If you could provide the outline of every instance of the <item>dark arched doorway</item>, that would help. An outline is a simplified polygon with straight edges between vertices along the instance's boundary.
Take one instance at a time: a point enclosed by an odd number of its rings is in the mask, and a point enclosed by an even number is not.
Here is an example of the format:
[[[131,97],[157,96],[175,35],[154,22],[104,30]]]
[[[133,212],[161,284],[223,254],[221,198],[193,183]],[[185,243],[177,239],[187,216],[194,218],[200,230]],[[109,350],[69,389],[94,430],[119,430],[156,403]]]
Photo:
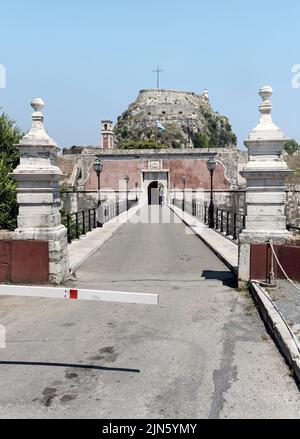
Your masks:
[[[159,205],[159,186],[157,181],[153,181],[155,182],[150,183],[148,187],[148,204],[151,205]]]
[[[154,181],[148,185],[148,204],[151,205],[162,205],[164,200],[164,186],[160,183],[157,182],[159,181]]]

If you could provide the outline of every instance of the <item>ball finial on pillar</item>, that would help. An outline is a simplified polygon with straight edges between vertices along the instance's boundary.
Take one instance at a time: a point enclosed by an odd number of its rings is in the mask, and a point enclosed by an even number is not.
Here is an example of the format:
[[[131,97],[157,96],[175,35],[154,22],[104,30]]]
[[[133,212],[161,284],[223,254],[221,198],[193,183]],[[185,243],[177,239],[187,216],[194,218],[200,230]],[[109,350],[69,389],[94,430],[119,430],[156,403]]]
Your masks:
[[[50,138],[45,129],[44,124],[44,116],[42,111],[45,106],[44,101],[40,98],[35,98],[31,100],[30,104],[34,111],[32,115],[32,126],[30,130],[20,141],[20,145],[33,145],[31,144],[40,145],[47,145],[52,146],[58,150],[59,149],[55,141],[51,138]]]
[[[45,106],[45,105],[44,101],[40,98],[33,98],[31,102],[31,106],[34,110],[36,112],[41,112]]]
[[[259,93],[259,94],[263,101],[269,100],[269,99],[272,95],[273,94],[273,90],[271,86],[264,86],[260,88]]]

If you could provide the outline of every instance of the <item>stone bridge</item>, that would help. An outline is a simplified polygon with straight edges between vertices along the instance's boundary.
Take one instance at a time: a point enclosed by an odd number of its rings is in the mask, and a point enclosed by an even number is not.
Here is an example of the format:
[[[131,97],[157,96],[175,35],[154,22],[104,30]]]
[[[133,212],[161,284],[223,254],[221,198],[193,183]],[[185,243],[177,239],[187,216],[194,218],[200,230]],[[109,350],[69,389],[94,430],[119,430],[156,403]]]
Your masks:
[[[259,126],[253,130],[247,143],[250,151],[250,159],[244,172],[247,183],[247,204],[248,212],[246,228],[241,235],[239,245],[230,241],[184,214],[181,209],[164,202],[162,206],[140,203],[67,246],[67,231],[61,224],[58,180],[63,176],[56,164],[56,144],[43,130],[42,101],[34,100],[33,129],[21,141],[20,148],[23,158],[15,173],[19,186],[20,213],[14,239],[44,241],[49,243],[49,273],[51,282],[64,282],[66,288],[84,288],[160,294],[160,304],[156,306],[101,303],[8,297],[1,298],[1,322],[7,329],[7,348],[0,351],[1,384],[0,417],[163,418],[264,418],[300,417],[300,398],[298,390],[286,364],[268,335],[247,289],[238,289],[234,267],[239,266],[239,278],[246,282],[249,278],[249,249],[252,242],[264,242],[271,237],[280,242],[291,238],[283,225],[284,189],[283,179],[289,170],[278,159],[278,152],[286,140],[276,126],[270,125],[270,88],[260,90],[263,101],[261,108],[262,118]],[[225,252],[221,260],[215,253],[223,247]],[[74,278],[69,279],[69,267]],[[266,228],[273,222],[277,227]],[[274,192],[274,181],[279,184]],[[270,184],[267,197],[263,196]]]

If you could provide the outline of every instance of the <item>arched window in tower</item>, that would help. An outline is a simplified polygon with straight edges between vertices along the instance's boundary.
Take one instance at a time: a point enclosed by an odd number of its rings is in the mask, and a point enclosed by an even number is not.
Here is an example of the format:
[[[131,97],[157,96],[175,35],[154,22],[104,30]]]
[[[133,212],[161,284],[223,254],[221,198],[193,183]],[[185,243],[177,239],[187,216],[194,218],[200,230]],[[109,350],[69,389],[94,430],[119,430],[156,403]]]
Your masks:
[[[108,125],[106,124],[104,124],[104,130],[107,131],[108,127]]]

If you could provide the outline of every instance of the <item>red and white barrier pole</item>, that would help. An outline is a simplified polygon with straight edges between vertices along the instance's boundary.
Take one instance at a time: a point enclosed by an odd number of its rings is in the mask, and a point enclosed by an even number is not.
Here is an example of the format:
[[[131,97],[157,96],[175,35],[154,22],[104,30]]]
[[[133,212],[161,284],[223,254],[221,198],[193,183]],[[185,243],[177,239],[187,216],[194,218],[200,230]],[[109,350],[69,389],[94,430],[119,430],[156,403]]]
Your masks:
[[[55,299],[85,300],[96,301],[143,304],[156,305],[159,303],[159,295],[157,294],[138,293],[107,291],[103,290],[88,290],[72,288],[73,289],[65,288],[45,287],[37,286],[7,285],[2,284],[0,287],[0,296],[12,296],[35,297]]]

